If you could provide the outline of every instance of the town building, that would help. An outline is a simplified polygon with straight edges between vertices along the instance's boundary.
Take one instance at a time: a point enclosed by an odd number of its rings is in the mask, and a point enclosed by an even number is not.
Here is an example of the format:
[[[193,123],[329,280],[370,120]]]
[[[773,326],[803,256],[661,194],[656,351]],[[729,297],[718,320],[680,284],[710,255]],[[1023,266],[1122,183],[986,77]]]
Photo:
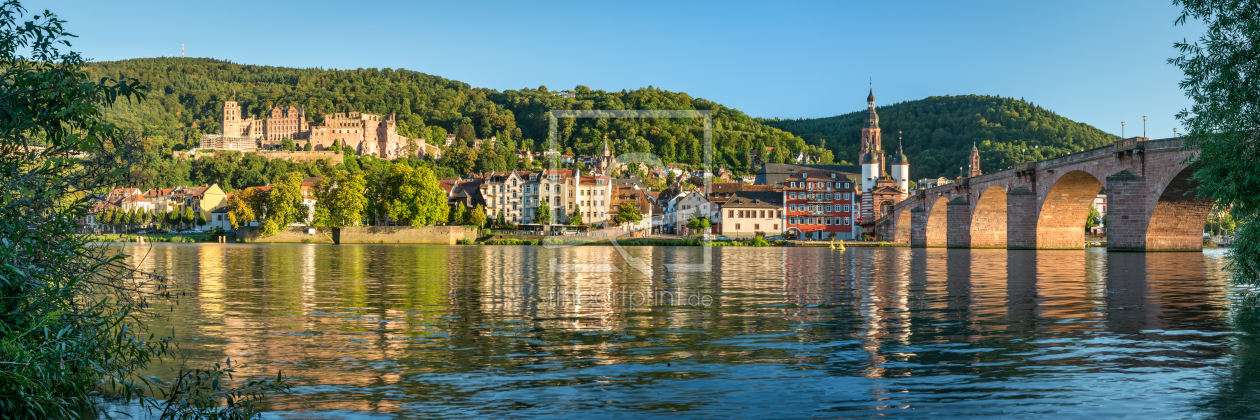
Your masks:
[[[782,197],[781,193],[774,191],[742,191],[736,193],[726,203],[723,209],[724,215],[721,233],[732,238],[750,238],[756,236],[772,236],[781,234],[784,229],[784,215]]]
[[[574,208],[578,208],[582,215],[582,222],[586,225],[604,225],[610,220],[608,210],[611,197],[611,178],[603,175],[582,176],[575,170],[548,170],[544,171],[517,171],[486,173],[482,175],[478,191],[484,199],[488,218],[496,218],[501,211],[506,222],[517,224],[529,224],[540,223],[535,218],[535,212],[541,199],[548,199],[554,224],[567,224]]]
[[[853,239],[855,186],[852,180],[843,174],[836,171],[811,170],[798,172],[797,176],[786,182],[782,192],[782,198],[786,208],[786,229],[789,234],[799,239],[821,240],[830,238],[845,239]]]
[[[653,227],[652,222],[653,218],[654,204],[645,190],[632,185],[613,186],[610,204],[610,220],[620,229],[627,232],[649,233]],[[642,218],[636,222],[621,222],[616,219],[621,205],[628,203],[636,207],[640,213]]]
[[[678,234],[702,233],[690,229],[686,226],[691,218],[704,218],[710,216],[711,209],[710,203],[705,196],[704,192],[699,189],[692,189],[681,193],[670,201],[666,209],[669,214],[667,217],[673,224],[671,233]]]

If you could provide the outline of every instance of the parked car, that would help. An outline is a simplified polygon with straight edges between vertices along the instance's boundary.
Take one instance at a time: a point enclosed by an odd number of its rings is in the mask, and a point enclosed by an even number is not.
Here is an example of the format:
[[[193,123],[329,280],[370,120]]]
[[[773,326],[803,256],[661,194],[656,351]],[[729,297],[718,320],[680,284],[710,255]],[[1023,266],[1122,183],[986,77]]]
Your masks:
[[[197,234],[204,233],[202,230],[198,229],[192,229],[188,231],[190,232],[189,233]]]
[[[140,230],[136,232],[139,234],[143,234],[150,233],[146,230]]]

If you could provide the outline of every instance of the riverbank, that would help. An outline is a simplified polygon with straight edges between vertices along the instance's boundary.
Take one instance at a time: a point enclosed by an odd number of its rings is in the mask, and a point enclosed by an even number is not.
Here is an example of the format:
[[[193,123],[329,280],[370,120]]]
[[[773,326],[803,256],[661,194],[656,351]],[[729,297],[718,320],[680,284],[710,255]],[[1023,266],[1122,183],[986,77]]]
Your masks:
[[[262,236],[257,227],[242,227],[235,232],[236,241],[250,243],[303,243],[326,244],[441,244],[454,245],[463,241],[477,238],[480,232],[475,228],[467,226],[374,226],[348,227],[336,229],[321,227],[300,226],[287,228],[273,235]]]
[[[119,243],[133,243],[140,242],[143,237],[143,242],[158,243],[185,243],[208,242],[218,242],[217,236],[211,233],[203,233],[201,234],[91,234],[87,235],[88,241],[108,243],[112,242]]]
[[[829,247],[833,246],[858,247],[906,247],[910,245],[887,242],[861,241],[838,241],[833,243],[829,241],[763,240],[759,242],[755,239],[739,240],[718,240],[706,242],[702,240],[693,238],[629,238],[617,240],[617,245],[622,246],[737,246],[760,247],[774,246],[793,247]],[[612,245],[612,239],[596,238],[586,239],[567,237],[505,237],[497,236],[478,241],[461,241],[460,245]]]

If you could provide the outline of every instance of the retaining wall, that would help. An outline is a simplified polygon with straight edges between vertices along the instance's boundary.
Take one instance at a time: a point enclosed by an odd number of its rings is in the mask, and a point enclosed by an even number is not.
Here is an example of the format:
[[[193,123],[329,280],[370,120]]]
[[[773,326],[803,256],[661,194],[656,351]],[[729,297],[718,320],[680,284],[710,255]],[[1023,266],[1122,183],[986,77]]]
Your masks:
[[[337,232],[330,228],[302,227],[291,227],[267,238],[259,235],[258,228],[246,227],[237,230],[237,238],[243,242],[260,243],[313,243],[332,244],[338,242],[344,244],[456,244],[458,240],[466,238],[473,239],[477,238],[477,231],[459,226],[433,226],[421,227],[399,226],[377,226],[340,228]]]

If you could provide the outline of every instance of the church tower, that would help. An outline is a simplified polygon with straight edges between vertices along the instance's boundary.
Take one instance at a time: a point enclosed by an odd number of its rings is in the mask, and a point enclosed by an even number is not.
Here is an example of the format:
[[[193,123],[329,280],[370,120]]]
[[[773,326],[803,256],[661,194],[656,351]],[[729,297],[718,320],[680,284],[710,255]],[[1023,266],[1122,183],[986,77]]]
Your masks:
[[[970,169],[968,177],[975,177],[981,175],[980,162],[979,152],[977,148],[973,142],[973,148],[970,157]]]
[[[892,160],[891,167],[892,177],[896,182],[897,187],[903,192],[909,192],[909,186],[910,176],[908,159],[904,154],[901,143],[900,132],[899,133],[899,140],[898,149]]]
[[[875,100],[872,87],[867,99],[868,105],[868,113],[865,119],[861,137],[861,154],[859,158],[862,172],[862,192],[870,191],[875,185],[877,180],[886,168],[882,147],[880,130],[878,124],[878,116],[875,109]]]

